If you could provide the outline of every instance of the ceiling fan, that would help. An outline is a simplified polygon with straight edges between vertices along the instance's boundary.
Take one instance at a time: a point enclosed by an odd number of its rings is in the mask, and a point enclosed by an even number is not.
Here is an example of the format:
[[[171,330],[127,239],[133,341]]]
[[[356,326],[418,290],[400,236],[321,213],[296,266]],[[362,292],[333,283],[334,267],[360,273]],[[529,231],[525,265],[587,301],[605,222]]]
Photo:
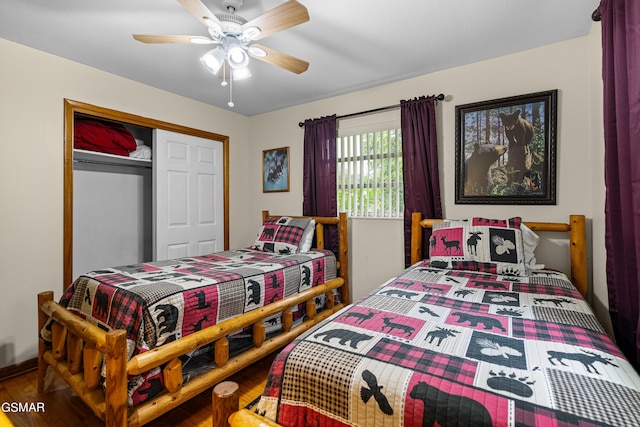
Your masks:
[[[202,56],[201,61],[211,72],[217,75],[228,71],[236,80],[250,76],[248,68],[249,56],[297,74],[304,73],[310,64],[306,61],[253,42],[308,21],[309,17],[306,7],[295,0],[290,0],[249,21],[235,13],[242,4],[244,0],[221,0],[227,12],[213,13],[199,0],[178,0],[189,12],[206,26],[211,37],[183,35],[148,35],[134,34],[133,38],[144,43],[213,44],[218,46]]]

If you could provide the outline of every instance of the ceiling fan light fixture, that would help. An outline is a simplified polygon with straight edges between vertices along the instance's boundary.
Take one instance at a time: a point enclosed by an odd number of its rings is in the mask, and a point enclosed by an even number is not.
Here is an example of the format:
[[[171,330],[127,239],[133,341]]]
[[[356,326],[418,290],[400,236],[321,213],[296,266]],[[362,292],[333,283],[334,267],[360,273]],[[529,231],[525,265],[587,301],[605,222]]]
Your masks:
[[[221,48],[216,48],[209,51],[202,56],[200,60],[207,69],[214,74],[217,74],[220,69],[223,65],[225,61],[225,53]]]
[[[248,67],[244,67],[246,68],[234,69],[233,70],[233,79],[236,80],[242,80],[251,77],[251,73]]]
[[[234,69],[239,69],[244,68],[248,65],[249,57],[243,48],[240,45],[236,44],[228,47],[227,52],[227,60],[230,66]]]

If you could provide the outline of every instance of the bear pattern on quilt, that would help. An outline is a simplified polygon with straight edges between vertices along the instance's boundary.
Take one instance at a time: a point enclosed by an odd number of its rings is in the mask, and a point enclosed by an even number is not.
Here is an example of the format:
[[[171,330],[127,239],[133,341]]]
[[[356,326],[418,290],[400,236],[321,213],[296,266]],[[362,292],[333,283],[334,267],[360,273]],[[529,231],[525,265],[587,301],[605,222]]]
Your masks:
[[[126,329],[129,358],[228,319],[261,307],[335,278],[336,274],[336,259],[331,251],[315,249],[301,254],[288,255],[259,251],[248,248],[194,257],[116,267],[93,271],[79,277],[65,292],[59,304],[105,330]],[[163,387],[162,375],[159,368],[129,380],[129,405],[136,405],[156,395]],[[281,329],[279,315],[267,321],[267,334]],[[304,306],[293,308],[294,320],[304,315]],[[235,334],[234,339],[251,335],[248,330]],[[324,295],[319,298],[318,305],[324,304]],[[190,359],[189,355],[184,358],[183,363]],[[48,333],[45,328],[43,338]]]
[[[382,425],[396,426],[495,425],[565,425],[569,426],[640,425],[640,379],[598,322],[587,303],[563,273],[547,270],[536,270],[525,276],[498,275],[484,272],[433,268],[428,261],[423,261],[300,337],[284,349],[274,362],[264,394],[256,407],[257,412],[285,426],[305,425],[357,426]]]

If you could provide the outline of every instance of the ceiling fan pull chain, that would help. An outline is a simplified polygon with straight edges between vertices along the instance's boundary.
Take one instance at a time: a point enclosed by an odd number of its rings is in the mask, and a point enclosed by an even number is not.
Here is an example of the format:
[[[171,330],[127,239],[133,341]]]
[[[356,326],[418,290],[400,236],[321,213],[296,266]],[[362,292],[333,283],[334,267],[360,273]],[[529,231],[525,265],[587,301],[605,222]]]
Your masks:
[[[227,85],[226,76],[226,63],[223,63],[223,70],[222,68],[223,74],[223,80],[221,84],[221,86],[225,87]]]
[[[234,77],[230,76],[229,83],[230,92],[229,93],[229,99],[228,106],[232,108],[234,107],[234,104],[232,99],[233,85],[233,78]]]

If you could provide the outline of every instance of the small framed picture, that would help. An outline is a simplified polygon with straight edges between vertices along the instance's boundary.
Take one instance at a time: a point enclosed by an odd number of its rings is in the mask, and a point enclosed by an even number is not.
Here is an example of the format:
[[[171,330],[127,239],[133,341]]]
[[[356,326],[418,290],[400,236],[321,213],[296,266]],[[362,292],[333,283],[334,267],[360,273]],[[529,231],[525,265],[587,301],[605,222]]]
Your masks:
[[[541,92],[456,106],[456,183],[455,204],[556,204],[556,138],[557,90]]]
[[[290,183],[289,176],[289,147],[283,147],[263,151],[263,192],[288,192]]]

